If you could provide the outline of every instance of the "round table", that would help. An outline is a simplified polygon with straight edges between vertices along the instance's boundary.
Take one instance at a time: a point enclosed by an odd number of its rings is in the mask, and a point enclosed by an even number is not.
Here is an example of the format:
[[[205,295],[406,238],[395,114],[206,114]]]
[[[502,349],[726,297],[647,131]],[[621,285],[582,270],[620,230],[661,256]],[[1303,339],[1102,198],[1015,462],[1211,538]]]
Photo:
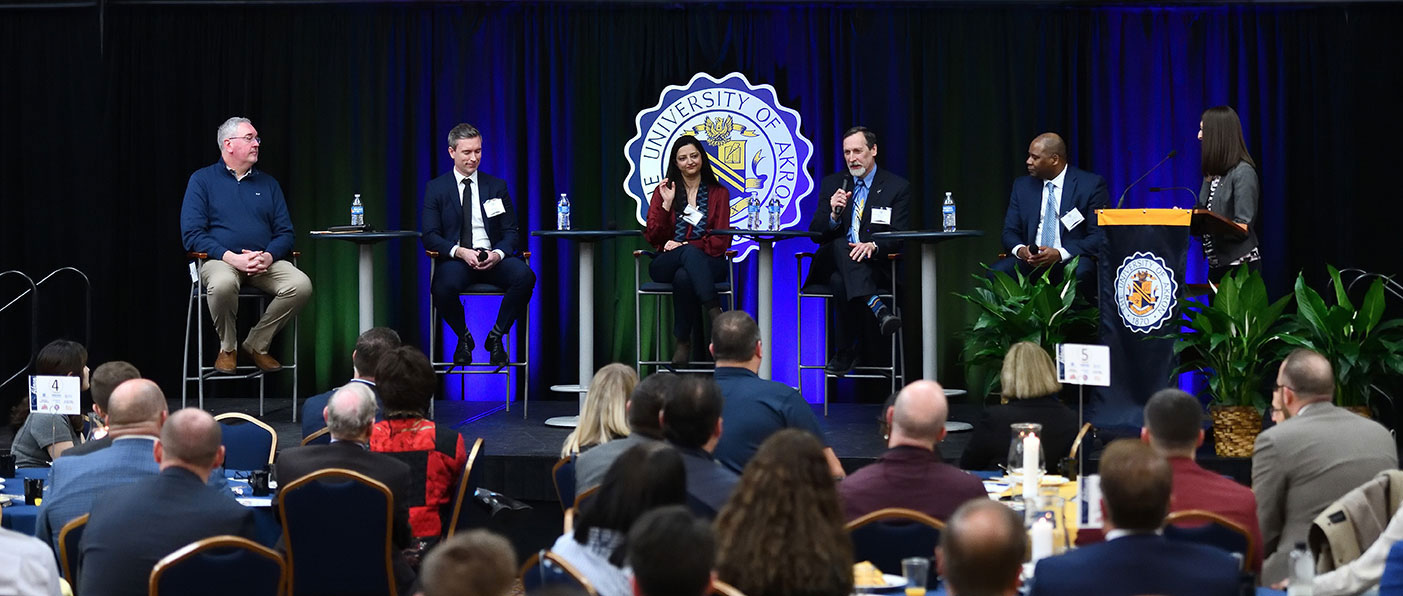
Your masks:
[[[936,230],[878,232],[871,235],[874,239],[887,240],[915,241],[921,243],[920,260],[922,300],[921,311],[923,323],[922,336],[922,379],[937,380],[937,330],[936,311],[937,293],[936,270],[936,244],[952,239],[980,237],[984,235],[984,231],[972,230],[959,230],[947,232]]]
[[[374,275],[371,248],[374,244],[392,239],[421,236],[419,232],[410,230],[389,230],[370,232],[348,232],[314,231],[310,232],[311,237],[317,239],[335,239],[359,244],[359,288],[358,292],[359,308],[359,334],[373,327]]]
[[[759,248],[757,265],[758,269],[757,323],[761,334],[762,357],[758,376],[763,379],[771,379],[772,362],[773,286],[773,244],[778,241],[800,237],[817,238],[820,234],[804,230],[783,229],[778,230],[721,229],[708,232],[715,235],[747,237],[755,240]]]

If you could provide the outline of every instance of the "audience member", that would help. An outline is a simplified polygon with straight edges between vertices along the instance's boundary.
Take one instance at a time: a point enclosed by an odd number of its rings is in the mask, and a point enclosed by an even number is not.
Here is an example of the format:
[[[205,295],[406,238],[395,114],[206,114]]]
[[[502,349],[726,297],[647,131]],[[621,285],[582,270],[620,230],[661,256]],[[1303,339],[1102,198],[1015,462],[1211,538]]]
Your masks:
[[[853,592],[853,550],[845,529],[840,502],[820,441],[810,433],[795,429],[784,429],[767,438],[745,468],[739,485],[717,519],[718,549],[717,571],[719,578],[749,596],[847,596]]]
[[[433,548],[424,561],[419,578],[421,588],[417,596],[505,596],[511,593],[516,576],[516,552],[506,538],[483,529],[475,529],[456,534]]]
[[[35,538],[7,529],[0,528],[0,593],[6,594],[27,595],[59,596],[63,593],[59,573],[53,553],[43,542]]]
[[[94,369],[91,375],[90,391],[93,402],[92,407],[93,415],[90,419],[95,418],[94,431],[88,440],[63,451],[62,456],[70,456],[85,455],[112,445],[112,438],[109,434],[109,403],[110,397],[115,388],[128,380],[140,378],[140,373],[133,364],[123,361],[111,361],[103,364]]]
[[[348,383],[362,383],[373,389],[377,386],[375,375],[381,355],[402,345],[401,338],[395,330],[387,327],[374,327],[360,334],[352,353],[353,377]],[[304,438],[326,427],[322,414],[330,397],[337,391],[333,389],[306,399],[302,408],[302,434]],[[377,421],[381,419],[382,408],[377,405]]]
[[[1331,404],[1336,382],[1330,362],[1318,353],[1297,348],[1280,365],[1271,404],[1273,411],[1280,410],[1286,420],[1261,433],[1256,440],[1252,462],[1252,483],[1266,558],[1262,567],[1261,579],[1264,585],[1276,584],[1288,576],[1289,553],[1296,542],[1305,542],[1312,520],[1326,507],[1345,493],[1369,480],[1382,470],[1398,468],[1397,447],[1390,433],[1377,423]]]
[[[58,544],[58,533],[68,522],[91,511],[99,496],[114,487],[130,484],[161,473],[153,452],[167,415],[167,403],[159,387],[148,379],[134,379],[120,385],[110,396],[108,416],[113,447],[81,457],[65,456],[55,461],[50,472],[47,494],[37,516],[35,534],[55,548]]]
[[[598,493],[584,504],[573,530],[559,537],[550,549],[583,575],[600,596],[632,596],[631,585],[625,567],[628,544],[627,536],[637,519],[652,509],[666,505],[680,505],[686,501],[686,474],[682,460],[675,450],[655,442],[633,447],[620,456],[607,473]]]
[[[739,480],[739,475],[713,460],[712,453],[722,433],[722,419],[723,399],[714,381],[707,377],[691,375],[678,380],[664,402],[661,420],[665,438],[681,455],[686,468],[688,501],[694,512],[708,519],[714,518],[726,502]]]
[[[58,414],[30,413],[29,400],[23,400],[16,408],[14,415],[17,422],[23,421],[13,440],[11,451],[15,455],[16,468],[47,467],[67,449],[81,442],[82,417]],[[89,390],[89,370],[86,364],[88,353],[82,345],[68,340],[55,340],[44,347],[37,356],[34,371],[34,375],[75,376],[80,378],[80,387],[83,392]]]
[[[921,380],[909,384],[900,392],[890,413],[890,437],[887,450],[875,461],[856,471],[837,487],[849,521],[876,510],[893,507],[912,509],[944,521],[961,504],[972,499],[986,499],[987,494],[979,478],[943,461],[937,444],[945,438],[948,407],[943,388],[935,381]]]
[[[1403,539],[1403,508],[1393,515],[1381,534],[1359,557],[1332,570],[1314,576],[1312,596],[1346,596],[1364,593],[1377,586],[1383,594],[1385,586],[1383,581],[1389,573],[1393,575],[1391,579],[1396,594],[1399,590],[1401,570],[1397,566],[1403,553],[1394,547]]]
[[[632,571],[634,596],[702,596],[709,593],[714,579],[713,569],[716,558],[716,544],[714,532],[707,521],[694,517],[686,508],[679,506],[668,506],[655,509],[639,518],[630,531],[628,539],[629,548],[627,561]],[[687,556],[677,556],[678,549],[685,549]]]
[[[408,495],[409,519],[413,534],[417,539],[433,541],[444,531],[444,517],[439,509],[449,506],[467,462],[467,455],[462,435],[453,429],[439,426],[426,418],[429,403],[437,386],[437,378],[427,357],[415,346],[402,346],[386,352],[381,358],[376,373],[380,394],[385,404],[386,419],[374,424],[370,436],[370,451],[391,455],[410,467],[412,485],[416,487]]]
[[[250,539],[256,539],[252,510],[241,505],[228,494],[206,484],[211,471],[221,466],[225,455],[219,424],[206,412],[191,407],[173,413],[162,428],[160,441],[154,445],[154,457],[162,469],[159,475],[111,490],[95,503],[80,545],[80,581],[84,596],[147,595],[150,570],[161,558],[197,540],[218,535],[235,535]],[[95,454],[77,460],[99,456]]]
[[[760,379],[758,373],[762,353],[758,325],[746,312],[737,310],[721,313],[713,323],[711,351],[716,362],[714,379],[726,401],[722,416],[727,422],[727,427],[713,453],[716,459],[729,468],[739,473],[764,441],[776,431],[786,428],[798,428],[810,432],[822,442],[824,435],[812,410],[797,390],[782,383]],[[823,450],[832,478],[842,478],[845,474],[832,449],[825,446]]]
[[[644,379],[635,386],[631,395],[625,405],[627,420],[630,432],[627,436],[598,445],[578,455],[575,460],[575,474],[576,496],[591,488],[598,486],[612,463],[626,450],[636,445],[656,441],[663,438],[659,415],[665,398],[678,378],[676,374],[653,374]]]
[[[1203,420],[1203,408],[1197,398],[1183,391],[1173,388],[1161,390],[1153,395],[1144,408],[1144,426],[1140,437],[1170,462],[1173,472],[1173,485],[1170,511],[1204,510],[1219,514],[1236,523],[1249,532],[1256,544],[1263,544],[1256,513],[1256,500],[1251,490],[1215,472],[1206,470],[1195,463],[1195,451],[1204,441]],[[1260,572],[1263,555],[1259,547],[1250,566],[1255,573]]]
[[[1148,446],[1138,441],[1123,439],[1111,443],[1102,454],[1099,470],[1106,541],[1043,559],[1036,564],[1030,596],[1105,594],[1155,594],[1167,596],[1232,596],[1239,592],[1239,562],[1227,553],[1210,546],[1164,539],[1158,532],[1169,509],[1173,472],[1170,463]]]
[[[627,399],[638,382],[637,372],[621,363],[611,363],[597,371],[590,383],[581,411],[577,428],[570,432],[562,446],[561,457],[567,457],[581,453],[593,447],[629,435],[629,429],[625,413]]]
[[[936,552],[940,575],[945,579],[946,593],[952,596],[1015,596],[1021,583],[1020,574],[1028,546],[1023,520],[1020,515],[1004,504],[987,499],[967,501],[950,516]]]
[[[987,408],[976,425],[970,441],[961,457],[960,467],[969,470],[992,470],[1005,465],[1011,437],[1011,423],[1037,423],[1042,425],[1041,439],[1048,468],[1055,469],[1059,461],[1068,455],[1079,426],[1077,414],[1060,401],[1059,394],[1061,390],[1052,360],[1045,349],[1032,342],[1019,342],[1010,347],[1002,365],[1001,380],[1003,405]]]

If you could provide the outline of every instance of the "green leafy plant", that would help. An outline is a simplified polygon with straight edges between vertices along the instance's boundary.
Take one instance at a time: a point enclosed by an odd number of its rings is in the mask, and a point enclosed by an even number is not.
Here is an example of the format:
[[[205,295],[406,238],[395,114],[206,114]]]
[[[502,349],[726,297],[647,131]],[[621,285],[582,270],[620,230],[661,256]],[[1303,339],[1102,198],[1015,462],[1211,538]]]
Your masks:
[[[1383,280],[1376,278],[1368,288],[1358,309],[1353,306],[1341,281],[1339,271],[1332,267],[1327,267],[1334,290],[1335,305],[1327,305],[1321,295],[1305,284],[1304,275],[1298,275],[1294,291],[1298,310],[1289,319],[1281,340],[1292,346],[1308,348],[1323,355],[1334,364],[1336,381],[1336,403],[1345,406],[1367,406],[1371,383],[1388,375],[1403,375],[1403,319],[1382,320],[1385,303]]]
[[[1224,406],[1250,406],[1260,410],[1266,405],[1260,389],[1263,377],[1269,370],[1271,358],[1263,358],[1276,346],[1283,327],[1281,317],[1291,298],[1287,296],[1270,303],[1262,276],[1244,266],[1223,277],[1209,303],[1188,302],[1183,329],[1165,335],[1175,340],[1173,350],[1182,360],[1175,374],[1191,371],[1200,372],[1207,377],[1209,391],[1214,404]]]
[[[979,308],[979,315],[973,324],[961,333],[964,343],[962,359],[971,388],[982,398],[998,387],[1000,381],[998,373],[1005,355],[1012,344],[1022,341],[1034,342],[1050,350],[1053,345],[1066,342],[1069,337],[1091,336],[1099,316],[1096,308],[1084,300],[1074,308],[1077,299],[1075,270],[1080,257],[1074,257],[1065,267],[1060,281],[1053,283],[1050,278],[1051,268],[1046,268],[1026,277],[1019,272],[1013,277],[1001,272],[989,270],[988,275],[974,275],[975,287],[969,294],[955,295]]]

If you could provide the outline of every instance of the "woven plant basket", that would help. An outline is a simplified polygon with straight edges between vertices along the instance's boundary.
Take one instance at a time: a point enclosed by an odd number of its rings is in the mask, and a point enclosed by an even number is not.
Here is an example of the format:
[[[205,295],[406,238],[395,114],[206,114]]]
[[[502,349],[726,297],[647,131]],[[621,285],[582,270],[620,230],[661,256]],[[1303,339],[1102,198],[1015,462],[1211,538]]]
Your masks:
[[[1250,406],[1212,406],[1209,411],[1212,420],[1216,454],[1221,457],[1252,457],[1256,437],[1261,431],[1261,412]]]

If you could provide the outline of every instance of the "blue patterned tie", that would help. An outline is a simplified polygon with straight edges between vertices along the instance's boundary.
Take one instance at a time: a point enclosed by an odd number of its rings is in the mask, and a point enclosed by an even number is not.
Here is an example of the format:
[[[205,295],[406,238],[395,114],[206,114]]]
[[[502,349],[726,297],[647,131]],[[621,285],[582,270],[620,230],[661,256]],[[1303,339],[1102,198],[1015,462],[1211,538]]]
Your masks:
[[[851,226],[848,232],[848,238],[850,242],[855,244],[860,242],[859,230],[867,193],[866,181],[862,178],[857,178],[856,185],[853,195],[852,214]]]
[[[1058,206],[1056,199],[1055,187],[1052,181],[1048,181],[1045,186],[1046,194],[1042,226],[1039,242],[1040,246],[1045,247],[1053,246],[1055,239],[1056,226],[1058,225]]]

